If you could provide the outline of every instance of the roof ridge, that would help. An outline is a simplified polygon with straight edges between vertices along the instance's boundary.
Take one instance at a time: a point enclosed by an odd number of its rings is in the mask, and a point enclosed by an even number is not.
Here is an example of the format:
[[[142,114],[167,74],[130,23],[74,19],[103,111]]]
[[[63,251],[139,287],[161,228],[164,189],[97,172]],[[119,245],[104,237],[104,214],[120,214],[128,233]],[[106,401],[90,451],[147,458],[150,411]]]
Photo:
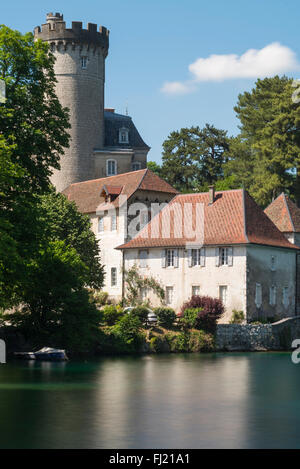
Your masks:
[[[295,230],[295,226],[291,215],[289,207],[287,201],[287,197],[285,193],[282,193],[284,198],[284,202],[286,206],[287,212],[288,210],[288,214],[293,230],[293,232],[297,231]]]
[[[242,190],[242,197],[243,213],[244,223],[243,225],[245,238],[247,243],[249,243],[249,239],[247,233],[247,224],[246,211],[246,207],[245,198],[246,192],[244,188]]]
[[[127,173],[120,173],[115,175],[92,179],[87,180],[74,183],[73,183],[66,187],[68,187],[80,184],[89,183],[104,180],[109,178],[113,178],[122,176],[127,175],[133,173],[138,173],[142,171],[147,171],[147,168],[145,168],[140,170],[125,172]]]

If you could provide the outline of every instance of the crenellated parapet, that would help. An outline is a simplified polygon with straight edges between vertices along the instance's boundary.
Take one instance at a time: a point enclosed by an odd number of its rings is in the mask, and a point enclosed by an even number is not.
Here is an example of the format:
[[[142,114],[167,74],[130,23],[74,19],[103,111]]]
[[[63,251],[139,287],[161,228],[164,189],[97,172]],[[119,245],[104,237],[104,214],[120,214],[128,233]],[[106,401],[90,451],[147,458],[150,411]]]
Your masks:
[[[92,23],[88,23],[87,29],[83,29],[82,22],[72,22],[72,28],[66,28],[66,24],[62,17],[64,16],[59,13],[49,13],[47,16],[47,23],[37,27],[34,30],[34,35],[35,39],[40,39],[49,43],[54,47],[57,45],[63,45],[66,49],[69,44],[74,48],[78,45],[82,48],[83,44],[89,48],[92,47],[95,49],[99,47],[102,49],[104,57],[106,57],[108,53],[109,43],[109,32],[106,27],[100,26],[98,32],[97,25]]]

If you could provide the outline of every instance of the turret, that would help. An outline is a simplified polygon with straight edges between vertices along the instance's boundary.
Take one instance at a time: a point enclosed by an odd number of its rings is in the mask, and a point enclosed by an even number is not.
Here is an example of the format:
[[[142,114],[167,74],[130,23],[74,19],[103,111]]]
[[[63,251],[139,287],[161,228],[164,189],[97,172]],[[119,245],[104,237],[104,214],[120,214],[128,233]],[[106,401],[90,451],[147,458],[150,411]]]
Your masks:
[[[53,183],[60,192],[72,183],[92,179],[95,173],[94,149],[104,147],[104,93],[105,71],[105,59],[108,53],[109,43],[109,31],[102,26],[97,31],[97,25],[89,23],[84,30],[81,22],[72,22],[72,28],[67,28],[62,13],[48,13],[47,18],[47,23],[35,28],[34,32],[35,40],[47,41],[56,59],[54,68],[57,80],[56,93],[63,107],[69,108],[71,128],[69,132],[71,136],[70,146],[60,158],[61,170],[54,172],[52,179]]]

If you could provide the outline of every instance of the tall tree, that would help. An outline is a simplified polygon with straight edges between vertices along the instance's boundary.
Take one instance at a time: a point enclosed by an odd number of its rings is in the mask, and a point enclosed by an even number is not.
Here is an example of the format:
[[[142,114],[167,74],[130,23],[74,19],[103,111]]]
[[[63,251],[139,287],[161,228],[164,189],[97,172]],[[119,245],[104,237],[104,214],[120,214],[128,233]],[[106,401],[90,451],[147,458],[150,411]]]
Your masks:
[[[237,104],[234,109],[241,123],[241,137],[251,150],[253,165],[253,176],[250,188],[252,194],[261,205],[265,205],[275,198],[281,191],[289,191],[299,203],[300,199],[300,105],[293,102],[292,96],[295,90],[292,85],[293,80],[284,76],[280,77],[276,76],[272,78],[258,79],[252,91],[239,95]]]
[[[225,131],[217,129],[213,125],[206,124],[202,130],[198,127],[184,128],[179,131],[172,132],[163,144],[163,153],[162,158],[163,162],[161,171],[162,175],[169,183],[182,192],[187,192],[195,190],[206,184],[211,184],[217,181],[223,174],[222,166],[226,159],[226,151],[228,151],[228,139]]]

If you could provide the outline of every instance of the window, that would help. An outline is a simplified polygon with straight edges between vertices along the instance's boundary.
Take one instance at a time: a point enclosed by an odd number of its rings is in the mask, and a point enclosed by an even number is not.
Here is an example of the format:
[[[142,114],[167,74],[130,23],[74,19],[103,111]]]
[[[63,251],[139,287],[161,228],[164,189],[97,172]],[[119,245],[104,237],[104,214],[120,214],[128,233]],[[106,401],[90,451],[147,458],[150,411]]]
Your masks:
[[[271,271],[275,271],[276,269],[276,256],[271,256]]]
[[[193,285],[192,288],[192,296],[199,296],[200,294],[200,286],[198,285]]]
[[[143,250],[139,252],[140,268],[145,268],[147,267],[147,263],[148,253],[146,250]]]
[[[141,163],[139,162],[135,162],[133,163],[132,164],[132,171],[136,171],[141,169]]]
[[[104,217],[102,216],[101,215],[98,219],[98,233],[103,232],[104,230]]]
[[[226,305],[227,301],[227,286],[219,286],[219,299],[222,301],[223,305]]]
[[[140,296],[142,302],[146,302],[148,293],[148,289],[145,287],[143,287],[142,289],[141,287]]]
[[[112,267],[111,270],[111,286],[113,287],[117,285],[117,269],[116,267]]]
[[[166,303],[167,305],[171,305],[173,302],[173,287],[169,286],[167,287],[166,288]]]
[[[117,218],[116,214],[112,214],[114,215],[111,215],[111,231],[113,231],[117,230]]]
[[[128,129],[123,127],[119,131],[119,143],[124,144],[130,143],[129,142],[129,133]]]
[[[174,263],[175,251],[171,249],[170,249],[168,250],[167,251],[167,256],[166,261],[167,267],[174,266]]]
[[[269,297],[269,304],[272,305],[276,305],[276,286],[272,285],[270,288]]]
[[[205,264],[205,248],[200,248],[202,249],[193,249],[189,250],[189,265],[190,267],[197,266],[204,266]]]
[[[87,64],[88,60],[86,56],[82,56],[84,57],[81,57],[81,68],[83,69],[87,69]]]
[[[262,288],[261,284],[257,283],[256,282],[255,299],[255,303],[258,309],[259,308],[260,308],[262,304]]]
[[[178,267],[178,259],[179,261],[178,254],[178,250],[176,249],[166,249],[161,252],[162,260],[162,266],[163,268],[170,267]]]
[[[115,160],[107,160],[107,176],[117,175],[117,164]]]
[[[282,302],[285,307],[287,307],[289,304],[288,289],[287,285],[286,287],[283,287],[282,294],[283,295],[282,298]]]
[[[216,251],[216,265],[219,266],[225,265],[232,266],[233,264],[233,248],[231,247],[224,247],[220,248],[217,248]]]

